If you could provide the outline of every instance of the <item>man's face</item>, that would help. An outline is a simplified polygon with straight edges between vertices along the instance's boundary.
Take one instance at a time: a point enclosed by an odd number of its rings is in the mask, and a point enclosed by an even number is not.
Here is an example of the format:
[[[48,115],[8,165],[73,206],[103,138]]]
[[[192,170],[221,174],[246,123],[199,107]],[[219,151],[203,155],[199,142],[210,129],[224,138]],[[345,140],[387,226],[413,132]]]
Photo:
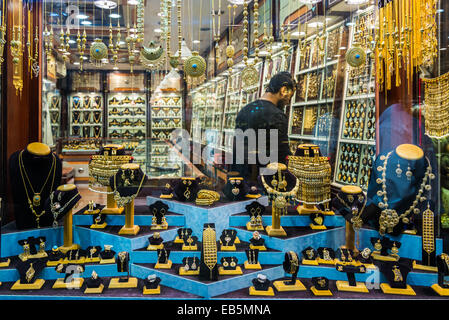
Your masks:
[[[281,89],[279,92],[279,98],[278,105],[276,105],[280,108],[283,108],[284,106],[289,105],[293,96],[295,91],[285,86],[281,88]]]

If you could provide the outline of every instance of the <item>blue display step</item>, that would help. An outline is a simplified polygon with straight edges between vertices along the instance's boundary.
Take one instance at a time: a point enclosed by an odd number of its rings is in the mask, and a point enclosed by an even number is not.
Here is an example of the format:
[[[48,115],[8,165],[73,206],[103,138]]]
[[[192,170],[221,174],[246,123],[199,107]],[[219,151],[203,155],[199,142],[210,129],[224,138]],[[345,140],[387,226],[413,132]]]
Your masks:
[[[295,215],[289,215],[281,216],[281,226],[285,227],[294,226],[309,226],[311,222],[309,216],[301,216],[297,214]],[[332,216],[324,216],[324,221],[323,225],[330,227],[341,227],[345,226],[345,220],[342,216],[338,215]],[[237,227],[244,227],[250,220],[249,216],[246,214],[244,215],[234,215],[230,217],[229,221],[229,225]],[[271,225],[272,223],[272,219],[271,215],[262,215],[262,222],[264,226]]]
[[[234,214],[246,211],[245,207],[252,202],[256,201],[267,207],[268,203],[268,197],[264,196],[254,201],[254,199],[236,202],[229,202],[227,203],[219,202],[210,206],[198,206],[193,203],[187,203],[174,200],[161,199],[157,197],[149,196],[147,198],[147,205],[151,205],[157,201],[161,201],[168,205],[168,211],[185,215],[185,227],[192,229],[194,234],[201,234],[205,223],[211,222],[215,223],[217,235],[221,234],[222,230],[229,228],[229,217]]]
[[[178,275],[178,270],[181,265],[173,265],[171,269],[154,269],[154,264],[132,264],[132,274],[137,277],[144,278],[153,273],[161,278],[161,282],[166,286],[187,292],[206,298],[226,293],[243,288],[248,287],[252,284],[252,280],[260,273],[265,275],[270,279],[284,276],[284,271],[282,266],[270,265],[264,265],[262,270],[248,270],[244,269],[242,264],[243,275],[233,276],[219,276],[219,281],[211,281],[203,282],[198,279],[198,276],[182,276]]]

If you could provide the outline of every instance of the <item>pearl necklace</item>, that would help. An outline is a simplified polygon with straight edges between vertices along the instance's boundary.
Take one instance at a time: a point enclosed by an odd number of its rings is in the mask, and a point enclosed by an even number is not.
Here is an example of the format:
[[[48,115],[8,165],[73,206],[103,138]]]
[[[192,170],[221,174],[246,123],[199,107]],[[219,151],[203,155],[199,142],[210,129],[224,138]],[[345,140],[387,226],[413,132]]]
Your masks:
[[[382,190],[377,191],[377,196],[382,197],[383,195],[383,200],[378,203],[379,208],[383,209],[379,218],[379,231],[380,235],[385,235],[386,232],[390,233],[400,220],[405,224],[409,223],[408,215],[412,212],[416,214],[420,214],[420,209],[415,207],[421,202],[425,201],[426,198],[423,193],[431,190],[430,180],[434,179],[435,175],[433,174],[429,159],[426,157],[428,165],[425,174],[415,199],[410,207],[403,213],[400,216],[395,209],[388,209],[388,200],[386,182],[386,171],[388,160],[393,151],[390,151],[386,156],[382,155],[379,159],[383,161],[383,166],[378,166],[377,170],[382,173],[382,178],[377,178],[376,182],[382,185]]]

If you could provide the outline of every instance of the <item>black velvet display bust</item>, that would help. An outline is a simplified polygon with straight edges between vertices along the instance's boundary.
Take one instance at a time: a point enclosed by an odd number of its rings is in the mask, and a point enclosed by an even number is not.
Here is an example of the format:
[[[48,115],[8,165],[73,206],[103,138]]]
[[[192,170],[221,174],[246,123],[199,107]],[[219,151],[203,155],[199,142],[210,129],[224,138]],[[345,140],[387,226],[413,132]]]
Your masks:
[[[124,251],[117,253],[116,266],[117,264],[117,271],[120,272],[129,272],[129,253]]]
[[[252,279],[252,283],[256,291],[265,291],[269,290],[271,282],[267,277],[261,274],[258,274],[256,278]]]
[[[150,244],[156,246],[161,244],[162,242],[163,244],[163,239],[158,232],[156,232],[148,238]]]
[[[255,217],[263,215],[263,214],[265,211],[265,206],[264,206],[257,201],[254,201],[245,207],[247,213],[250,217],[250,218],[254,216]]]
[[[238,201],[247,200],[246,195],[248,194],[249,190],[247,183],[240,177],[233,177],[229,178],[226,184],[223,189],[223,193],[225,196],[229,201]]]
[[[359,252],[356,258],[356,260],[364,264],[371,264],[373,263],[373,259],[371,256],[371,250],[368,248],[366,248]]]
[[[155,217],[156,223],[158,225],[162,224],[163,222],[163,217],[167,214],[169,206],[163,202],[158,200],[159,201],[157,201],[149,206],[150,213]]]
[[[389,283],[391,288],[405,289],[407,286],[407,277],[412,268],[412,264],[411,260],[400,259],[400,260],[396,262],[388,261],[377,261],[376,264],[387,279]]]
[[[86,257],[90,259],[99,257],[102,248],[100,247],[102,246],[90,246],[86,248]]]
[[[22,284],[26,284],[33,283],[38,277],[40,273],[41,273],[45,266],[45,262],[40,259],[30,259],[24,262],[23,262],[19,260],[15,265],[15,266],[18,271],[20,278],[20,283]]]
[[[329,280],[325,277],[312,277],[312,283],[316,290],[329,290]]]
[[[198,237],[196,236],[183,236],[184,246],[193,246],[197,245],[198,241]]]
[[[165,249],[157,249],[157,254],[158,258],[157,262],[161,264],[165,264],[168,263],[170,252],[170,250],[168,250],[164,248]]]
[[[48,198],[45,203],[45,208],[44,206],[46,212],[50,212],[53,218],[53,226],[56,227],[58,221],[61,221],[64,216],[78,203],[81,197],[77,188],[67,191],[63,191],[57,190],[53,191]]]
[[[228,229],[224,229],[221,236],[220,237],[221,242],[223,246],[233,246],[235,242],[237,234],[236,230]]]
[[[447,289],[449,288],[449,284],[446,284],[445,280],[443,279],[448,276],[449,276],[449,257],[447,254],[443,253],[442,254],[437,256],[436,258],[436,262],[438,270],[438,283],[442,289],[443,288]]]
[[[308,260],[313,260],[317,259],[318,255],[318,252],[313,248],[309,246],[305,249],[301,251],[303,258],[303,259]]]
[[[9,159],[9,173],[11,184],[11,190],[13,203],[12,204],[17,229],[28,229],[37,227],[36,217],[31,210],[28,201],[25,189],[24,182],[25,182],[30,200],[33,201],[33,192],[30,187],[30,183],[36,193],[40,192],[40,205],[34,207],[35,212],[39,214],[44,210],[45,202],[51,192],[55,190],[61,184],[62,170],[62,163],[58,156],[53,153],[43,156],[38,156],[31,153],[26,149],[20,150],[12,154]],[[39,218],[39,225],[41,228],[51,226],[53,222],[53,217],[49,209]],[[22,174],[19,164],[19,156],[21,152],[23,161]],[[55,166],[50,173],[53,161],[55,161]],[[43,189],[41,189],[48,176],[49,178]],[[26,174],[28,177],[30,182],[27,182]]]
[[[233,257],[222,257],[220,260],[221,263],[224,270],[236,270],[238,264],[238,260],[236,257],[232,256]]]
[[[354,216],[353,212],[357,214],[363,210],[360,217],[362,219],[362,223],[368,220],[367,211],[366,213],[364,209],[366,202],[366,197],[363,192],[356,194],[348,194],[342,191],[339,191],[338,196],[332,200],[332,207],[336,209],[340,215],[341,214],[344,217],[346,221],[351,222],[351,220]]]
[[[179,239],[183,239],[185,236],[187,237],[192,235],[192,229],[190,228],[179,228],[177,231],[178,237]]]
[[[181,178],[180,180],[176,181],[174,188],[174,196],[175,194],[177,200],[183,202],[192,202],[196,200],[197,194],[199,190],[199,184],[197,179],[187,178]]]
[[[151,275],[144,280],[144,285],[146,288],[147,289],[157,289],[161,281],[161,279],[160,278],[155,276],[156,275]]]
[[[103,284],[103,279],[100,277],[95,273],[96,274],[92,274],[92,275],[90,278],[86,279],[86,287],[89,288],[96,288],[100,287],[101,284]]]
[[[109,249],[109,245],[107,248],[105,244],[105,248],[104,250],[100,252],[100,257],[105,260],[114,258],[116,252],[113,250]]]
[[[265,241],[256,230],[253,234],[253,237],[248,241],[254,246],[264,246],[265,242]]]
[[[258,259],[259,249],[247,249],[245,250],[249,265],[250,264],[256,264],[258,263]]]
[[[64,254],[59,250],[57,246],[54,246],[51,251],[48,255],[48,260],[51,261],[59,261],[59,260],[64,258],[65,256],[65,254]]]
[[[65,264],[60,264],[55,267],[55,271],[59,273],[63,273],[65,274],[64,281],[65,283],[70,282],[71,282],[74,277],[71,276],[75,275],[79,275],[81,274],[85,271],[85,267],[84,264],[71,264],[63,265]]]
[[[317,250],[319,257],[320,258],[324,260],[331,260],[335,259],[336,255],[335,252],[332,248],[324,247],[319,247]],[[308,260],[312,260],[314,259],[310,259]]]
[[[118,192],[121,197],[128,197],[134,195],[140,191],[139,186],[144,186],[148,178],[139,166],[139,169],[134,170],[128,169],[123,170],[119,169],[115,175],[110,178],[110,185],[113,190]]]

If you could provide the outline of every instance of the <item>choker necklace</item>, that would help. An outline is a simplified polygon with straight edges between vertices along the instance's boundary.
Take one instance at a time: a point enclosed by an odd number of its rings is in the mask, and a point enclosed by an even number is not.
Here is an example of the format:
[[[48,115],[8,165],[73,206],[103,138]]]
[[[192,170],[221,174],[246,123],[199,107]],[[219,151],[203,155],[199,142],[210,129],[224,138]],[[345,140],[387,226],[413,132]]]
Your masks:
[[[54,198],[55,192],[52,192],[50,195],[50,208],[53,215],[54,220],[53,223],[53,228],[58,227],[57,217],[63,212],[65,211],[65,210],[70,204],[79,194],[78,191],[62,208],[60,202],[54,202]]]
[[[415,199],[410,207],[403,213],[400,216],[395,209],[389,209],[386,182],[386,172],[388,160],[393,151],[391,151],[385,156],[381,156],[380,160],[384,161],[383,166],[378,166],[377,170],[382,173],[382,178],[377,178],[376,182],[382,185],[382,190],[377,191],[377,196],[382,197],[383,195],[383,201],[381,201],[377,204],[379,208],[383,209],[379,218],[379,234],[384,236],[387,231],[389,234],[402,218],[403,224],[407,224],[409,221],[408,215],[412,212],[416,214],[420,214],[420,209],[416,207],[420,201],[423,202],[427,198],[423,196],[423,192],[431,190],[430,180],[434,180],[435,176],[432,172],[432,168],[429,159],[425,157],[428,165],[421,184]]]
[[[56,157],[52,152],[52,163],[47,177],[39,192],[36,193],[26,172],[23,162],[23,149],[19,155],[19,168],[27,198],[29,206],[32,212],[36,218],[37,228],[40,228],[39,222],[40,218],[45,212],[45,209],[38,215],[33,207],[39,207],[41,199],[41,194],[45,187],[53,171],[53,176],[50,191],[53,190],[54,181],[55,177],[56,163]],[[25,183],[25,177],[33,194],[32,202],[29,196],[26,181]]]

